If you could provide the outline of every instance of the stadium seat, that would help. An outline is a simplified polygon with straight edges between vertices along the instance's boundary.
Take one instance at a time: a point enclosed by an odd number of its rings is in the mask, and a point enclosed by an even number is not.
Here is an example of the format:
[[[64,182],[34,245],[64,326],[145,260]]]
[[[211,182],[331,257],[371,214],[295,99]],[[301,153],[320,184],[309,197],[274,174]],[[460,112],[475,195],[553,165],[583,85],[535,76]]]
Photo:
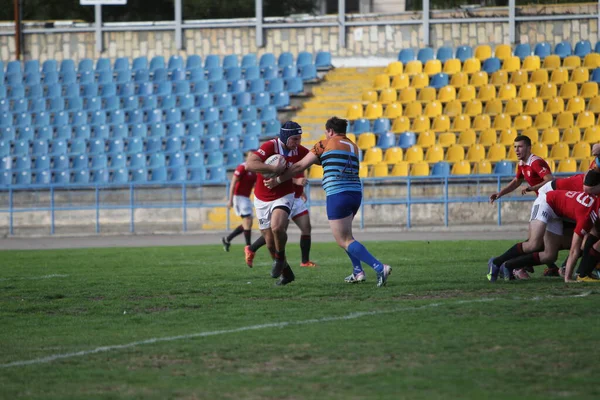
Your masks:
[[[472,144],[468,149],[466,156],[466,160],[472,162],[478,162],[484,159],[485,159],[485,147],[479,144]]]
[[[508,115],[512,117],[523,114],[523,103],[521,99],[519,98],[515,98],[507,101],[506,104],[504,112]]]
[[[514,167],[513,163],[512,163],[508,161],[499,161],[501,162],[497,162],[494,166],[493,173],[497,175],[514,175],[515,171],[515,167]]]
[[[470,99],[465,105],[464,114],[471,117],[477,116],[481,114],[483,109],[481,101],[476,99]],[[460,95],[459,93],[459,97],[460,99]]]
[[[456,50],[455,57],[464,63],[467,59],[473,58],[474,54],[473,53],[473,48],[470,46],[460,46],[456,48]]]
[[[486,60],[492,57],[492,50],[490,46],[488,45],[480,45],[475,48],[475,50],[474,57],[482,61]]]
[[[430,168],[428,163],[426,162],[416,162],[411,165],[410,172],[410,176],[428,176],[430,172]]]
[[[517,115],[513,121],[513,125],[515,130],[520,131],[524,130],[532,126],[533,122],[531,116],[527,115]],[[510,129],[510,126],[506,125],[499,128],[497,129]]]
[[[571,156],[574,159],[579,160],[583,159],[587,159],[592,156],[591,155],[591,147],[589,143],[585,142],[578,142],[573,145]]]
[[[496,130],[492,128],[487,128],[489,129],[482,130],[480,133],[479,137],[478,142],[480,145],[488,147],[494,144],[496,144],[497,138]]]
[[[448,130],[456,132],[461,132],[466,130],[471,129],[471,120],[469,116],[461,114],[456,116],[455,115],[451,128]],[[446,115],[448,115],[447,112]]]
[[[501,62],[498,58],[492,57],[486,59],[485,60],[482,65],[482,70],[488,73],[489,74],[491,74],[501,69]]]
[[[500,60],[504,60],[512,56],[512,49],[510,45],[503,44],[499,44],[498,46],[497,44],[494,50],[494,56]]]
[[[454,144],[449,147],[446,151],[446,161],[451,162],[458,162],[464,160],[465,156],[465,152],[464,147],[460,144]],[[474,142],[475,138],[473,138]]]
[[[381,149],[377,147],[372,147],[365,150],[363,161],[366,165],[373,165],[378,163],[382,161],[383,159],[383,154],[382,149]]]
[[[485,107],[483,112],[488,115],[493,116],[498,114],[502,114],[504,106],[502,100],[498,98],[493,98],[488,100]]]
[[[444,108],[444,114],[452,118],[462,114],[462,103],[457,99],[447,102]]]
[[[523,61],[524,60],[528,57],[531,56],[532,51],[531,50],[531,46],[527,43],[521,43],[516,46],[513,54],[518,57]]]
[[[425,161],[429,162],[430,163],[436,163],[444,160],[444,148],[438,145],[434,145],[430,147],[426,150],[425,157]]]
[[[588,127],[584,132],[582,140],[589,143],[595,143],[600,142],[600,126],[595,126],[591,127]]]
[[[552,51],[550,44],[547,42],[538,42],[534,48],[534,55],[535,55],[539,56],[542,60],[548,56],[551,55],[551,49]]]
[[[407,149],[410,148],[416,144],[416,135],[412,132],[403,131],[398,137],[398,139],[397,146],[403,149]],[[598,135],[600,136],[600,129]]]
[[[440,176],[444,177],[450,175],[450,164],[444,161],[440,161],[435,163],[434,163],[431,168],[431,176]]]
[[[413,163],[423,161],[424,157],[424,153],[422,148],[419,146],[413,146],[405,150],[405,161]]]
[[[452,168],[450,174],[453,175],[470,175],[471,173],[471,166],[470,162],[462,160],[461,161],[455,162],[452,166]]]

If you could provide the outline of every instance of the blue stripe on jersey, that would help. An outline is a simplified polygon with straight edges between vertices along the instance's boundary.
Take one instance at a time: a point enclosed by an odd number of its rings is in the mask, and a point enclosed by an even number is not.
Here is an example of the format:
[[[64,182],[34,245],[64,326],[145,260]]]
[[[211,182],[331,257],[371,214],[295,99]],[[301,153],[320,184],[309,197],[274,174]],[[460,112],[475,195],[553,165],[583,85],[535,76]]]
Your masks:
[[[357,157],[353,152],[341,150],[333,150],[323,153],[320,157],[324,173],[322,181],[322,185],[325,191],[327,196],[343,192],[362,192],[362,185],[358,175],[359,169],[359,162]]]

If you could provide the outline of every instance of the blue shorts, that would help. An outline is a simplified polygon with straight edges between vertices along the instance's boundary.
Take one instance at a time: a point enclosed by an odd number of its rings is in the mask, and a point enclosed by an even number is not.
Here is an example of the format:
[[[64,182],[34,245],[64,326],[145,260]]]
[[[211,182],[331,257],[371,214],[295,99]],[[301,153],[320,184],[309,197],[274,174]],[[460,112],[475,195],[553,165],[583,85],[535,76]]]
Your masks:
[[[348,191],[331,195],[326,197],[326,201],[327,215],[329,220],[335,220],[342,219],[351,215],[355,216],[360,207],[362,199],[362,192],[354,191]]]

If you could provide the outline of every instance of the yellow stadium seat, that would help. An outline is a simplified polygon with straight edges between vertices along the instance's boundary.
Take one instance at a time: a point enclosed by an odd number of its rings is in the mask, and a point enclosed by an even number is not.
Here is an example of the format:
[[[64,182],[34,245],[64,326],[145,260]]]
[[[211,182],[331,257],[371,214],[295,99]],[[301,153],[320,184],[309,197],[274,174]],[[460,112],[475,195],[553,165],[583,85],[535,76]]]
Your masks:
[[[557,84],[562,84],[568,82],[569,78],[569,74],[567,69],[562,68],[557,68],[552,71],[550,78],[550,82]]]
[[[553,127],[551,128],[547,128],[543,130],[540,140],[542,144],[543,143],[547,145],[553,145],[559,142],[560,142],[560,134],[558,129]]]
[[[519,115],[517,116],[516,116],[513,122],[514,128],[515,130],[520,131],[524,130],[528,128],[532,127],[533,121],[532,122],[532,117],[528,115]]]
[[[442,114],[443,108],[442,103],[436,100],[426,103],[426,105],[423,113],[428,117],[434,117]]]
[[[557,55],[552,54],[545,57],[542,64],[542,68],[550,70],[553,70],[561,67],[561,60],[559,56]]]
[[[595,114],[589,111],[583,111],[577,115],[577,117],[575,125],[581,129],[585,129],[587,128],[595,125]]]
[[[548,146],[545,144],[539,142],[532,145],[532,153],[540,157],[545,159],[548,158]]]
[[[467,85],[460,88],[458,94],[458,99],[462,102],[468,102],[476,98],[476,92],[475,87],[471,85]]]
[[[466,156],[466,160],[472,162],[478,162],[484,159],[485,159],[486,154],[485,153],[485,147],[479,144],[475,144],[470,146],[467,152]]]
[[[442,102],[443,103],[447,103],[456,99],[456,93],[457,95],[456,88],[454,87],[449,85],[444,87],[440,88],[438,95],[438,100]]]
[[[600,142],[600,126],[592,126],[594,127],[589,127],[585,129],[582,140],[589,143],[596,143]]]
[[[456,132],[463,132],[463,131],[471,129],[471,119],[468,115],[460,114],[456,116],[455,116],[450,130]],[[447,112],[446,115],[448,115]]]
[[[399,93],[398,101],[403,104],[406,104],[411,103],[416,101],[417,96],[417,92],[416,88],[412,87],[407,87],[405,88],[400,90],[400,95]]]
[[[492,57],[492,50],[490,46],[488,45],[480,45],[475,48],[475,51],[474,56],[481,61],[483,61],[491,57]]]
[[[415,145],[405,150],[405,161],[412,163],[423,161],[424,157],[424,153],[422,148],[419,146]]]
[[[499,99],[492,99],[488,101],[487,102],[484,108],[484,114],[487,114],[491,116],[499,114],[503,112],[503,104],[501,100]]]
[[[598,96],[599,91],[598,88],[598,84],[595,82],[584,82],[581,87],[580,93],[579,95],[585,99],[589,99]]]
[[[363,92],[361,99],[364,103],[374,103],[378,101],[378,96],[377,91],[373,90],[368,90]]]
[[[498,144],[497,143],[489,147],[487,154],[487,160],[491,162],[497,162],[505,159],[506,157],[506,148],[504,145]]]
[[[456,144],[449,147],[446,152],[446,160],[449,162],[456,162],[464,160],[465,155],[465,151],[463,146],[459,144]]]
[[[409,172],[409,163],[404,161],[399,161],[393,165],[390,175],[393,176],[408,176]]]
[[[470,116],[476,116],[482,113],[483,106],[482,105],[481,101],[476,99],[472,99],[466,103],[464,111],[464,114]]]
[[[429,174],[429,169],[430,171],[429,164],[426,162],[416,162],[411,165],[410,171],[410,175],[413,176],[428,176]]]
[[[442,72],[442,64],[440,60],[434,59],[432,60],[428,60],[425,64],[423,73],[424,72],[425,74],[432,75],[437,74]]]
[[[501,100],[505,101],[511,99],[516,98],[517,94],[517,90],[515,85],[511,84],[505,84],[500,87],[499,90],[498,96]]]
[[[437,96],[437,93],[435,88],[431,87],[423,87],[419,92],[417,96],[417,100],[421,102],[430,102],[436,100]]]
[[[476,115],[473,120],[472,126],[473,130],[477,131],[481,131],[487,129],[491,127],[491,119],[489,115],[485,114],[479,114],[481,115]]]
[[[499,70],[491,74],[490,83],[496,86],[500,86],[504,85],[508,83],[508,73],[503,70]]]
[[[536,98],[537,94],[537,88],[534,84],[528,83],[522,85],[519,89],[518,97],[524,100],[528,100],[531,99]]]
[[[562,130],[574,126],[574,117],[573,113],[566,111],[557,115],[554,126],[555,125],[558,129]]]
[[[518,70],[513,72],[512,72],[509,83],[511,83],[517,86],[520,86],[529,83],[529,79],[528,74],[526,71],[522,70]]]
[[[379,103],[386,105],[395,102],[397,99],[397,92],[395,89],[391,88],[382,89],[379,95]]]
[[[597,114],[600,113],[600,96],[595,96],[597,97],[594,97],[589,100],[587,108],[588,110]]]
[[[487,72],[483,71],[479,71],[472,74],[471,77],[469,84],[475,87],[479,87],[487,85],[489,82],[489,78]]]
[[[371,176],[374,177],[387,177],[388,175],[388,164],[384,162],[380,162],[375,164],[371,167]]]
[[[422,115],[420,115],[413,120],[412,127],[412,131],[416,133],[420,133],[422,132],[429,131],[431,126],[429,125],[431,125],[429,117]]]
[[[356,135],[353,133],[348,133],[347,132],[346,137],[354,143],[357,143],[356,139]]]
[[[524,114],[528,115],[532,115],[534,116],[544,111],[544,104],[542,99],[536,97],[528,100],[525,106],[524,113]]]
[[[473,173],[477,175],[481,175],[490,174],[492,173],[492,166],[490,162],[485,160],[476,163],[474,163]]]
[[[497,143],[497,137],[496,130],[492,128],[488,128],[480,132],[479,139],[478,143],[483,146],[488,147],[492,145]]]
[[[346,114],[346,119],[350,120],[354,120],[359,119],[363,117],[363,108],[361,104],[356,103],[349,106],[348,106]]]
[[[403,73],[402,74],[396,75],[394,76],[392,80],[391,87],[397,90],[403,89],[410,86],[410,79],[408,75]]]
[[[443,72],[449,75],[455,74],[461,72],[462,66],[461,61],[458,59],[448,59],[444,64],[443,68]]]
[[[453,87],[458,88],[465,86],[469,84],[469,78],[467,73],[463,72],[458,72],[453,75],[452,75],[450,79],[450,83]]]
[[[415,102],[408,103],[405,107],[404,111],[404,115],[412,119],[413,119],[418,116],[423,114],[422,105],[421,103],[415,101]]]
[[[569,158],[569,153],[570,153],[568,145],[561,142],[554,144],[551,149],[549,158],[556,160],[563,160]]]
[[[581,60],[579,56],[573,55],[571,56],[567,56],[563,61],[563,62],[562,66],[567,69],[573,69],[581,67]]]
[[[363,162],[360,162],[359,167],[359,176],[360,178],[364,178],[368,177],[368,173],[369,169],[368,165]]]
[[[462,103],[457,99],[455,100],[449,101],[444,108],[444,114],[445,114],[450,117],[455,117],[458,115],[462,114]]]
[[[512,57],[512,49],[510,45],[504,44],[500,44],[496,46],[494,51],[495,57],[501,60],[504,60],[510,57]]]
[[[416,144],[422,148],[428,148],[434,146],[436,142],[436,136],[433,132],[427,131],[423,131],[418,134],[417,138],[417,142]]]
[[[364,118],[369,119],[377,119],[382,117],[383,115],[383,108],[382,104],[378,103],[371,103],[366,106]]]
[[[585,142],[578,142],[573,145],[573,147],[571,157],[578,160],[585,159],[587,159],[591,157],[591,147],[589,143]]]
[[[435,132],[445,132],[449,131],[450,127],[450,120],[448,116],[441,114],[440,114],[436,116],[435,117],[432,124],[432,131]],[[440,110],[441,112],[441,107]]]
[[[401,103],[395,102],[392,103],[387,105],[385,108],[384,112],[383,117],[389,119],[393,119],[397,117],[402,115],[403,108]]]
[[[539,56],[534,55],[530,55],[530,56],[525,57],[521,69],[525,71],[535,71],[540,69],[541,67],[541,62]]]
[[[581,132],[580,128],[576,127],[571,127],[573,128],[568,128],[564,130],[562,135],[562,139],[561,141],[568,144],[573,144],[577,143],[581,141]]]
[[[494,85],[490,84],[489,84],[479,88],[478,96],[477,97],[480,101],[485,102],[490,100],[496,98],[496,89]]]
[[[580,84],[586,82],[588,82],[590,77],[589,72],[587,68],[580,67],[576,67],[572,72],[570,81],[574,83]]]
[[[403,160],[403,152],[402,148],[398,147],[391,147],[385,150],[383,161],[389,164],[394,164]]]
[[[370,165],[376,164],[382,161],[383,159],[383,153],[381,148],[376,147],[372,147],[365,150],[363,161],[365,164]]]
[[[404,73],[410,76],[422,73],[423,71],[423,67],[422,62],[417,60],[412,60],[414,61],[409,61],[404,67]]]
[[[576,96],[577,96],[578,92],[578,88],[576,83],[572,82],[569,82],[562,84],[560,89],[558,95],[564,99],[567,100]]]
[[[512,146],[517,135],[516,131],[513,129],[504,129],[506,130],[501,130],[498,135],[498,143],[503,145],[506,146]],[[537,133],[536,136],[537,138]]]
[[[534,127],[538,129],[538,130],[542,130],[553,126],[553,117],[551,113],[548,112],[544,112],[537,115],[534,121]]]
[[[373,88],[376,90],[380,90],[391,87],[390,86],[390,79],[388,75],[389,74],[380,74],[375,77]]]
[[[581,97],[573,97],[568,100],[566,107],[566,111],[571,111],[569,112],[577,113],[581,112],[585,110],[585,100]]]
[[[576,172],[587,172],[590,168],[591,163],[594,161],[595,161],[595,157],[589,157],[591,158],[584,159],[580,161],[578,171]]]
[[[481,62],[479,59],[475,58],[470,58],[466,60],[465,61],[463,65],[462,71],[468,74],[472,74],[480,71],[481,69]]]
[[[514,146],[509,146],[506,158],[507,161],[517,161],[518,159],[516,155],[516,153],[514,149]]]
[[[402,133],[406,132],[410,130],[410,120],[408,117],[404,116],[400,116],[400,117],[395,118],[392,124],[391,131],[394,133]]]
[[[511,116],[522,115],[523,113],[523,101],[519,98],[515,98],[507,101],[505,108],[505,113]]]
[[[543,100],[545,100],[553,98],[557,96],[557,86],[553,83],[547,83],[541,85],[537,96]]]
[[[385,73],[390,76],[394,76],[399,75],[403,73],[403,66],[402,62],[398,61],[394,61],[387,65],[386,70],[385,68]]]
[[[565,106],[564,101],[562,98],[558,97],[553,97],[555,98],[552,98],[547,101],[545,111],[553,115],[558,114],[564,111],[565,111]]]
[[[458,141],[458,145],[464,146],[465,147],[469,147],[474,144],[476,143],[477,137],[476,133],[474,130],[468,129],[470,130],[466,130],[459,133]]]
[[[533,71],[530,78],[530,83],[536,84],[537,85],[541,85],[549,82],[549,77],[548,70],[544,69],[539,69]]]
[[[310,167],[308,175],[309,180],[310,179],[322,179],[323,177],[323,170],[322,166],[314,164]]]
[[[428,149],[425,155],[425,161],[429,162],[430,163],[434,163],[445,160],[444,159],[444,149],[443,147],[438,145],[434,145]]]
[[[438,135],[438,144],[443,147],[446,148],[451,146],[455,144],[457,139],[455,134],[451,132],[443,132]]]
[[[451,175],[470,175],[471,173],[471,166],[469,162],[467,161],[462,160],[462,161],[455,162],[452,166],[451,173]]]
[[[539,142],[539,132],[537,128],[535,127],[531,127],[529,128],[524,130],[521,134],[525,136],[529,137],[532,143],[536,143]]]
[[[587,55],[586,55],[584,59],[583,66],[590,69],[594,69],[600,67],[600,54],[596,53],[591,53]]]
[[[559,161],[558,166],[556,172],[561,173],[573,173],[577,172],[577,162],[576,160],[571,158],[567,158]]]
[[[427,74],[423,73],[418,73],[413,76],[411,80],[411,86],[415,88],[420,89],[428,86],[429,84],[429,77]]]
[[[357,144],[359,148],[359,149],[364,150],[370,149],[376,145],[376,141],[377,139],[375,133],[366,132],[359,135]]]
[[[512,127],[512,120],[510,116],[506,114],[499,114],[494,117],[493,127],[497,130],[508,129]]]

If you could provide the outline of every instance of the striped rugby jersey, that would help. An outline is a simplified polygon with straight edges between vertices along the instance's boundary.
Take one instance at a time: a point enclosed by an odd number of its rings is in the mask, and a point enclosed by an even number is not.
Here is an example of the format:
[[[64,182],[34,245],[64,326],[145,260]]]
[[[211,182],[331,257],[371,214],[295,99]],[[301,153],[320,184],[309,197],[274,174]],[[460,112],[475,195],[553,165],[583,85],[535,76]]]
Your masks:
[[[319,159],[324,171],[322,184],[327,196],[342,192],[351,191],[362,192],[362,185],[359,176],[359,167],[358,146],[344,135],[336,135],[329,139],[322,140],[316,143],[311,150]]]

